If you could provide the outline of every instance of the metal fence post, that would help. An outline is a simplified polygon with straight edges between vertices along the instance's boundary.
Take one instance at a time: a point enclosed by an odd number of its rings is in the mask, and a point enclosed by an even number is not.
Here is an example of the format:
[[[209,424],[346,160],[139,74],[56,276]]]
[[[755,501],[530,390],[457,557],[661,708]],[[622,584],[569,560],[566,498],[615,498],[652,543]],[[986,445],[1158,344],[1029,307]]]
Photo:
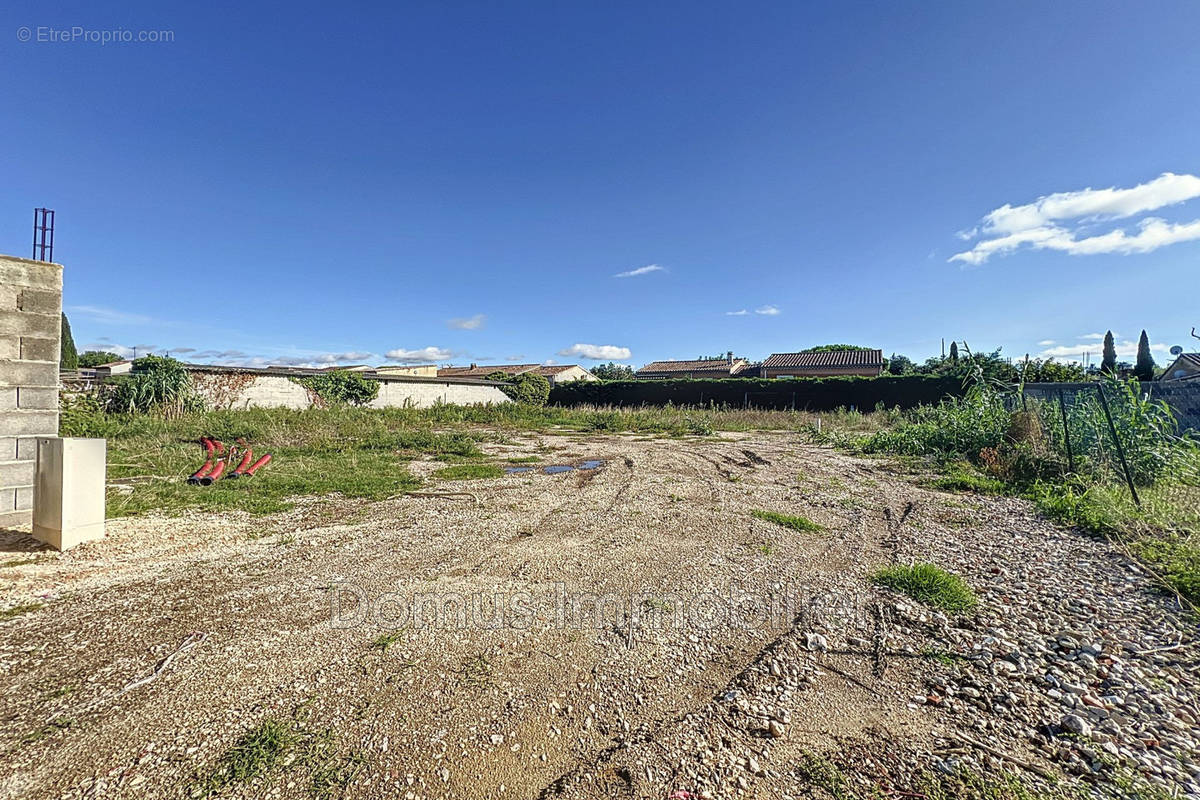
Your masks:
[[[1140,500],[1130,473],[1124,450],[1119,438],[1102,385],[1097,382],[1096,387],[1117,451],[1131,496],[1137,507],[1141,508]]]
[[[1057,392],[1060,403],[1060,407],[1064,428],[1064,438],[1068,459],[1069,472],[1074,472],[1073,453],[1070,437],[1068,419],[1065,405],[1064,392],[1060,387]]]

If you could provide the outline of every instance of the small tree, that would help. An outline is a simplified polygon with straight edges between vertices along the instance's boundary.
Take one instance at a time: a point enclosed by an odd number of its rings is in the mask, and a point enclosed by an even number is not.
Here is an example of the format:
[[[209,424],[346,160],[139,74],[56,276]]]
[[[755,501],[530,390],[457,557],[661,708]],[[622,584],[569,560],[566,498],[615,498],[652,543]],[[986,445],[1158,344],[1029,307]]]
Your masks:
[[[902,375],[911,373],[915,371],[915,365],[913,361],[906,356],[893,353],[889,361],[888,368],[888,372],[893,375]]]
[[[1114,339],[1111,329],[1105,333],[1103,343],[1103,353],[1101,367],[1101,371],[1107,374],[1114,374],[1117,364],[1116,360],[1117,358],[1115,347]]]
[[[625,365],[620,365],[613,362],[598,365],[588,370],[594,375],[601,380],[607,381],[626,380],[633,380],[635,377],[632,367]]]
[[[67,370],[74,370],[78,368],[78,355],[72,334],[70,325],[66,315],[62,312],[61,321],[60,362],[60,369]]]
[[[1133,372],[1134,376],[1141,381],[1153,380],[1156,365],[1151,353],[1147,332],[1142,330],[1139,340],[1136,361]]]
[[[949,360],[953,363],[957,363],[959,359],[959,353],[957,343],[956,341],[952,341],[949,352]]]
[[[107,351],[100,351],[90,350],[78,355],[78,366],[88,368],[95,367],[122,360],[118,354]]]

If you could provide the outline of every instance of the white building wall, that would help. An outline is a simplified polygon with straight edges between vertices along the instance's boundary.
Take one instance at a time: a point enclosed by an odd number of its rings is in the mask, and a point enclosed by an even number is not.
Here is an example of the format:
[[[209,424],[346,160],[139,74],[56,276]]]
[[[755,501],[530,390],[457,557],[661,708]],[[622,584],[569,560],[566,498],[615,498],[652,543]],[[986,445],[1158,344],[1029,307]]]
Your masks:
[[[510,403],[511,399],[496,386],[449,383],[389,381],[381,381],[379,395],[368,407],[376,408],[397,407],[429,407],[439,403],[462,405],[493,404]]]

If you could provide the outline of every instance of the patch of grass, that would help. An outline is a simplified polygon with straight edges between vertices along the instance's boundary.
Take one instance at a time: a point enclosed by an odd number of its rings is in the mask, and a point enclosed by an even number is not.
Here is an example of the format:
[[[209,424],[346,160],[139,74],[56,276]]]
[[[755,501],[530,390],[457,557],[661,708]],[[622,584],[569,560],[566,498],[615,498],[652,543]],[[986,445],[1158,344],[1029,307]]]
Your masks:
[[[931,481],[930,485],[934,488],[944,491],[994,495],[1004,493],[1005,487],[1004,483],[981,473],[969,464],[962,462],[953,462],[947,469],[946,474]]]
[[[776,512],[756,509],[751,511],[751,515],[755,518],[769,522],[794,530],[802,532],[819,532],[824,530],[823,526],[804,517],[784,514]]]
[[[12,568],[36,563],[43,560],[37,557],[30,557],[32,558],[15,559],[3,562],[0,562],[0,568]]]
[[[920,648],[919,655],[925,660],[935,662],[947,667],[953,666],[957,663],[964,660],[963,656],[943,650],[927,646]]]
[[[506,459],[506,462],[510,464],[527,464],[540,462],[542,460],[540,456],[532,455],[531,456],[513,457]]]
[[[269,718],[243,736],[222,756],[213,772],[201,784],[198,796],[206,797],[219,792],[228,786],[247,783],[267,774],[283,765],[288,754],[300,742],[301,737],[292,722]]]
[[[45,605],[41,603],[35,602],[31,603],[19,604],[0,611],[0,621],[14,618],[23,614],[38,610]]]
[[[362,754],[352,753],[345,756],[338,755],[334,734],[329,728],[315,733],[305,729],[296,718],[284,720],[269,717],[240,738],[219,760],[211,773],[194,784],[190,794],[192,798],[209,797],[221,793],[228,787],[247,784],[284,769],[300,769],[309,772],[309,794],[316,800],[327,800],[340,795],[359,774],[366,764]]]
[[[872,575],[872,582],[905,594],[922,603],[952,613],[967,612],[977,607],[977,600],[972,590],[960,577],[929,563],[920,563],[911,565],[897,565],[880,569]]]
[[[503,469],[493,464],[461,464],[436,470],[432,476],[442,480],[461,480],[498,478],[504,475]]]
[[[386,652],[392,645],[404,639],[406,632],[405,628],[381,635],[372,643],[372,649],[382,652]]]

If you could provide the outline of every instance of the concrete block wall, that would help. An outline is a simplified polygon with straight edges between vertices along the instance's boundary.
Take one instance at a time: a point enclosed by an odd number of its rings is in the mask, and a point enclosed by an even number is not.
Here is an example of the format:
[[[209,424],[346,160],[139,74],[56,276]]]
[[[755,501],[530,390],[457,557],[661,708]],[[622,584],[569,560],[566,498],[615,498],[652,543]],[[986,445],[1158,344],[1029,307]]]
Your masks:
[[[31,523],[35,449],[35,436],[58,435],[58,380],[61,326],[62,265],[0,255],[0,528]]]

